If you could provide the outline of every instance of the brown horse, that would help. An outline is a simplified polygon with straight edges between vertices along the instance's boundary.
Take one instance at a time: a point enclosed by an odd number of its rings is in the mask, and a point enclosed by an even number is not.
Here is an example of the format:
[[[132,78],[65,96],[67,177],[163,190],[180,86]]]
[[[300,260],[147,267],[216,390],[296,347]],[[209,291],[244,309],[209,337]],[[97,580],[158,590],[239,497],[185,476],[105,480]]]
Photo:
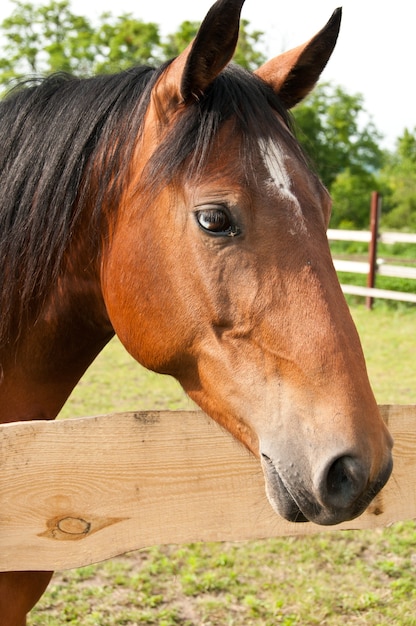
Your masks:
[[[158,69],[136,68],[120,74],[83,80],[56,76],[12,94],[1,104],[1,232],[0,422],[54,418],[88,366],[115,332],[136,360],[155,371],[176,376],[190,397],[261,459],[268,497],[273,508],[289,520],[333,524],[358,516],[385,483],[391,472],[391,439],[381,419],[369,383],[360,343],[334,271],[326,236],[331,204],[326,190],[309,168],[293,135],[288,111],[313,88],[336,43],[341,15],[337,10],[322,31],[307,43],[268,62],[253,75],[229,63],[235,49],[242,0],[219,0],[208,13],[194,41],[178,58]],[[48,584],[50,572],[2,573],[0,577],[0,626],[20,626]]]

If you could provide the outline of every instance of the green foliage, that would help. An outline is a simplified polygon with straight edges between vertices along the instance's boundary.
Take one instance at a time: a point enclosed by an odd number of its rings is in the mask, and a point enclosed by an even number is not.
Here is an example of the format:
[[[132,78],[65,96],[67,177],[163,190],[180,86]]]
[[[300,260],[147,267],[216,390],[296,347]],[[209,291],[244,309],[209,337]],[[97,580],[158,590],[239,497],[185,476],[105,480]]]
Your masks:
[[[250,31],[248,20],[242,19],[240,23],[240,30],[239,39],[233,61],[248,70],[253,71],[265,62],[266,58],[265,56],[258,48],[262,41],[263,35],[262,31]]]
[[[170,59],[176,57],[183,51],[196,35],[199,27],[199,22],[191,21],[186,20],[181,24],[176,32],[168,35],[166,39],[162,44],[163,55],[166,59]]]
[[[94,45],[97,51],[91,73],[105,73],[114,72],[126,69],[136,64],[148,64],[153,65],[157,62],[160,51],[160,38],[158,25],[137,20],[129,13],[114,18],[110,13],[104,13],[100,19],[100,25],[93,38]]]
[[[109,12],[103,13],[95,25],[86,17],[74,14],[71,10],[69,0],[50,0],[47,4],[37,5],[21,0],[11,0],[14,5],[14,11],[0,26],[4,43],[0,59],[0,84],[4,84],[30,76],[49,74],[58,71],[66,71],[79,76],[119,71],[138,64],[154,65],[178,55],[194,37],[200,23],[184,21],[177,30],[162,41],[158,25],[135,19],[130,12],[115,17]],[[262,32],[251,30],[247,21],[242,19],[240,37],[234,61],[250,69],[254,69],[264,61],[264,55],[256,49],[262,37]]]
[[[370,199],[372,191],[378,190],[379,184],[375,175],[371,172],[364,170],[360,173],[353,173],[349,167],[338,174],[331,186],[331,194],[333,202],[333,208],[330,226],[336,228],[352,229],[369,227]]]
[[[109,13],[102,14],[97,24],[93,25],[88,18],[74,14],[71,10],[69,0],[50,0],[46,5],[36,5],[20,0],[12,0],[15,8],[10,17],[3,21],[1,28],[4,41],[3,51],[0,61],[0,83],[7,83],[13,79],[20,79],[29,75],[42,75],[60,71],[66,71],[81,76],[124,69],[134,64],[143,64],[158,60],[160,42],[158,25],[134,19],[131,14],[124,14],[116,18]]]
[[[234,62],[249,70],[253,70],[260,66],[265,60],[264,54],[257,49],[257,48],[264,34],[260,31],[252,31],[247,20],[242,19],[240,23],[240,30],[239,39],[234,57]],[[184,21],[176,32],[168,36],[166,40],[161,46],[164,58],[169,59],[175,57],[182,52],[195,36],[199,27],[199,22]]]
[[[72,71],[76,73],[81,73],[93,63],[95,52],[92,42],[93,31],[90,23],[86,18],[72,14],[67,0],[57,1],[52,1],[45,5],[37,6],[22,0],[12,0],[15,8],[11,16],[5,19],[1,26],[2,36],[4,40],[3,51],[0,61],[0,82],[5,83],[12,79],[45,72],[49,73],[57,71]]]
[[[386,187],[383,204],[382,225],[387,229],[402,230],[410,232],[416,232],[416,127],[412,133],[406,128],[403,135],[398,139],[396,152],[388,156],[385,166],[379,177]]]
[[[398,139],[396,152],[391,153],[383,152],[379,146],[381,136],[365,110],[362,94],[350,95],[340,87],[321,83],[309,97],[294,110],[294,116],[299,129],[299,138],[324,183],[328,188],[333,199],[332,228],[368,228],[370,197],[372,191],[379,191],[383,197],[382,226],[387,229],[416,232],[416,132],[405,130],[403,136]]]
[[[365,110],[362,95],[358,94],[353,95],[349,94],[341,87],[324,83],[317,86],[309,97],[294,109],[294,118],[300,130],[299,139],[314,163],[321,178],[329,189],[339,174],[349,170],[351,175],[358,176],[375,171],[381,166],[383,159],[383,154],[378,145],[381,137]]]
[[[397,151],[399,158],[413,164],[416,167],[416,127],[415,127],[412,134],[408,129],[405,129],[404,133],[398,140],[398,147]]]

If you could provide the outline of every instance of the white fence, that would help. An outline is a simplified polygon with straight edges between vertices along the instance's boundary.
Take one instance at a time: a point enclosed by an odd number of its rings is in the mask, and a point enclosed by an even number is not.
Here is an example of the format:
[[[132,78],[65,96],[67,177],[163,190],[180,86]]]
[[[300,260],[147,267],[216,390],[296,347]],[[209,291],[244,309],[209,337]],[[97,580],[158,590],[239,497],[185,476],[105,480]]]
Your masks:
[[[340,284],[344,293],[372,298],[380,298],[393,300],[404,301],[416,304],[416,282],[415,285],[415,293],[410,293],[376,288],[372,286],[363,287],[361,286]],[[375,264],[375,271],[377,275],[416,280],[416,268],[404,266],[390,265],[386,263],[381,259],[376,259]],[[361,231],[328,229],[327,233],[329,241],[346,241],[372,243],[372,233],[369,231]],[[334,258],[334,265],[337,271],[342,272],[349,272],[363,274],[369,276],[371,271],[371,259],[367,262],[343,260]],[[381,233],[377,235],[377,243],[391,244],[400,243],[416,244],[416,234],[398,233]],[[416,257],[416,247],[415,249],[415,259]]]

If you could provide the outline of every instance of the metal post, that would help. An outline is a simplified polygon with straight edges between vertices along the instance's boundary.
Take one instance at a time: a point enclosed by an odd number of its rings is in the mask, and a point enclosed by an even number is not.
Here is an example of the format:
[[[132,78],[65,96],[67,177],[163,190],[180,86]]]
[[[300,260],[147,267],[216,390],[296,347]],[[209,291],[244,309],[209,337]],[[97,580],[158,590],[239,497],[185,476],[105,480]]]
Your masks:
[[[371,239],[369,245],[369,271],[367,277],[367,287],[374,288],[377,268],[377,248],[378,232],[379,214],[380,198],[378,192],[372,192],[371,196],[370,215],[370,225]],[[372,296],[366,296],[366,307],[371,310],[373,305],[373,300]]]

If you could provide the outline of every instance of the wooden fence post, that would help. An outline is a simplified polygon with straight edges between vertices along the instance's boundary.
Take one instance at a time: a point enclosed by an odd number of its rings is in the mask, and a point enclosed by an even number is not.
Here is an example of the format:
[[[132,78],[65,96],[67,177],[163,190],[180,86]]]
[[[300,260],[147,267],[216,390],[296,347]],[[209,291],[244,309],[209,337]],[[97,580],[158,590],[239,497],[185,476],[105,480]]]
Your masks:
[[[369,245],[369,271],[367,277],[367,288],[375,288],[375,280],[377,268],[377,249],[378,233],[379,217],[380,197],[378,192],[374,191],[371,195],[370,216],[370,227],[371,237]],[[373,296],[366,296],[366,307],[371,310],[373,303]]]

